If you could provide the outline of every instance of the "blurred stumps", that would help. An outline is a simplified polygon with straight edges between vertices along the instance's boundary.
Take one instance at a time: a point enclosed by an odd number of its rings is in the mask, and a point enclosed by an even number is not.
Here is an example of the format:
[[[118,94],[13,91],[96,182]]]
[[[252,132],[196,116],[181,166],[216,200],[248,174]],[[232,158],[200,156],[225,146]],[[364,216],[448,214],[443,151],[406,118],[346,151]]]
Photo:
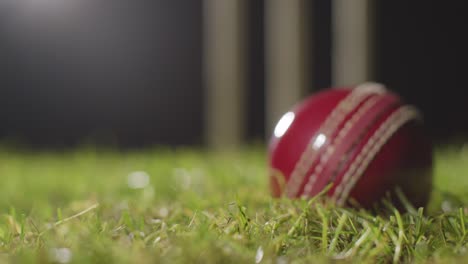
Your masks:
[[[308,51],[311,50],[310,43],[307,42],[309,29],[310,25],[307,12],[307,0],[265,0],[265,27],[266,61],[265,65],[266,87],[266,134],[270,135],[276,123],[283,114],[302,98],[310,82],[309,60]]]
[[[246,37],[248,30],[247,12],[248,0],[204,0],[204,27],[205,85],[206,89],[205,106],[205,128],[206,142],[210,147],[227,148],[240,145],[244,140],[246,113],[246,77],[248,72],[246,42]],[[311,57],[312,45],[309,34],[313,34],[310,0],[265,0],[265,75],[266,79],[265,96],[265,128],[268,137],[279,118],[303,97],[307,91],[323,87],[310,87],[312,82],[312,69],[321,65],[311,65]],[[372,79],[373,39],[372,29],[373,17],[372,0],[332,0],[332,85],[337,86],[358,84]]]
[[[332,56],[332,86],[353,85],[368,81],[372,78],[372,61],[373,47],[372,38],[373,40],[372,27],[373,21],[372,17],[373,11],[372,4],[373,0],[332,0],[332,37],[333,41]]]
[[[245,42],[246,28],[246,0],[204,0],[204,58],[205,67],[204,71],[205,87],[205,142],[212,148],[231,148],[241,145],[244,136],[245,116],[245,103],[246,71],[247,71]]]

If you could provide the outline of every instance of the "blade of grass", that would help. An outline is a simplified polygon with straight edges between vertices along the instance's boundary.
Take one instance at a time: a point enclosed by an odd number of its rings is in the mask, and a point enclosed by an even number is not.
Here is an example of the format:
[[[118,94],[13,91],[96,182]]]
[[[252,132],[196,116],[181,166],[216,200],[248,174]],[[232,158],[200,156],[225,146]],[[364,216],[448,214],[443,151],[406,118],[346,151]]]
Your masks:
[[[346,213],[343,213],[340,218],[339,218],[337,227],[334,232],[334,236],[332,240],[328,249],[328,253],[330,254],[330,253],[334,252],[336,246],[338,242],[339,237],[345,224],[348,219],[348,217]]]
[[[76,214],[61,220],[56,222],[51,226],[45,230],[40,233],[39,236],[41,236],[46,232],[56,227],[65,223],[88,213],[94,210],[99,207],[99,204],[97,203]]]

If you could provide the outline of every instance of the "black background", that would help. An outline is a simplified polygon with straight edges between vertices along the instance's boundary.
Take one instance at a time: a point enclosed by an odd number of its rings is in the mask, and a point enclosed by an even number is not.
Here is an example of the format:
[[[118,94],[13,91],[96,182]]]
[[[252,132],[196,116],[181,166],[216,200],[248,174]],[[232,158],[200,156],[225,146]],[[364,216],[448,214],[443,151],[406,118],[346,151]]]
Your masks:
[[[454,137],[466,137],[468,129],[468,108],[467,85],[467,43],[466,38],[468,19],[466,15],[467,9],[463,1],[378,1],[376,19],[376,70],[377,80],[386,84],[398,92],[408,101],[418,106],[424,114],[426,122],[434,139],[443,142],[449,141]]]
[[[79,0],[84,3],[74,15],[52,15],[60,12],[25,14],[11,4],[0,6],[0,140],[15,140],[34,147],[63,147],[74,146],[88,142],[123,147],[139,147],[157,144],[186,145],[203,144],[202,18],[202,1],[162,0],[155,1],[135,0]],[[468,105],[465,86],[467,53],[465,37],[467,20],[462,2],[377,1],[375,17],[375,81],[383,82],[422,110],[431,135],[436,141],[445,142],[459,136],[464,137],[468,131]],[[249,1],[249,22],[248,43],[249,65],[247,102],[248,110],[246,140],[265,139],[264,118],[264,1]],[[311,36],[312,45],[310,55],[314,66],[311,70],[313,82],[308,92],[331,86],[331,1],[318,0],[310,3],[309,8],[312,15]]]
[[[38,147],[62,147],[91,142],[113,145],[137,147],[155,144],[199,144],[202,137],[202,26],[202,1],[95,0],[76,0],[84,5],[63,16],[64,10],[41,11],[44,13],[21,14],[21,8],[11,4],[9,12],[0,13],[0,78],[0,137],[9,138]],[[57,5],[65,1],[55,1]]]

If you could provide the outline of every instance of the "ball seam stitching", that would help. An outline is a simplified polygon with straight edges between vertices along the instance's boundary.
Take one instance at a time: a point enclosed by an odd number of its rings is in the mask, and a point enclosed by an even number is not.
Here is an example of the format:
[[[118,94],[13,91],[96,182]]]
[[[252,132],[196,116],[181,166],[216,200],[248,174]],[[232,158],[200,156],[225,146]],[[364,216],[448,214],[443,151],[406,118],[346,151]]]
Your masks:
[[[391,115],[377,130],[368,141],[354,161],[344,176],[342,182],[337,187],[331,199],[335,199],[339,205],[343,205],[347,198],[351,190],[367,168],[372,160],[385,144],[398,129],[411,120],[419,118],[419,112],[412,106],[402,106]]]
[[[344,128],[339,131],[338,135],[327,148],[324,154],[320,159],[318,164],[314,167],[314,170],[311,175],[308,179],[309,179],[304,189],[303,194],[307,195],[311,195],[311,192],[314,186],[318,176],[322,171],[332,155],[335,151],[335,146],[339,145],[351,129],[356,122],[380,99],[377,97],[372,97],[361,106],[353,115],[349,120],[347,120],[343,127]]]
[[[318,135],[326,133],[326,136],[336,130],[338,126],[344,119],[344,118],[370,95],[375,94],[381,94],[387,92],[383,85],[375,83],[364,83],[356,87],[343,99],[339,103],[326,118],[324,123],[319,128],[309,141],[304,151],[301,155],[292,172],[290,178],[287,182],[285,188],[285,194],[289,197],[295,197],[299,191],[300,185],[303,183],[307,173],[312,165],[315,161],[320,150],[320,148],[316,150],[311,147]]]
[[[310,167],[314,162],[316,160],[319,149],[316,150],[311,147],[319,134],[326,134],[326,136],[337,129],[340,122],[342,122],[346,115],[364,100],[368,94],[364,93],[358,93],[356,89],[353,89],[353,91],[343,99],[339,103],[326,118],[324,123],[319,128],[309,141],[305,149],[296,165],[286,186],[286,195],[289,197],[295,197],[299,191],[299,188],[303,181]]]

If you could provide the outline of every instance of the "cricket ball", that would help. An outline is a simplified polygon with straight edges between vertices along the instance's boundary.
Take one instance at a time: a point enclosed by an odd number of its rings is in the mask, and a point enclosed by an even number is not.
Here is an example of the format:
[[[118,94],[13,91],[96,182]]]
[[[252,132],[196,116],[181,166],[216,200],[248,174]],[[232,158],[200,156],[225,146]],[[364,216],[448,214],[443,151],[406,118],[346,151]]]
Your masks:
[[[310,96],[295,106],[280,119],[275,128],[269,146],[270,183],[273,197],[285,196],[290,198],[305,197],[312,197],[318,194],[331,184],[326,194],[339,205],[349,205],[353,201],[364,207],[370,208],[399,187],[411,203],[417,207],[426,205],[429,199],[432,181],[432,146],[425,134],[420,112],[412,106],[404,104],[399,96],[387,90],[383,85],[375,83],[366,83],[356,87],[327,89]]]

